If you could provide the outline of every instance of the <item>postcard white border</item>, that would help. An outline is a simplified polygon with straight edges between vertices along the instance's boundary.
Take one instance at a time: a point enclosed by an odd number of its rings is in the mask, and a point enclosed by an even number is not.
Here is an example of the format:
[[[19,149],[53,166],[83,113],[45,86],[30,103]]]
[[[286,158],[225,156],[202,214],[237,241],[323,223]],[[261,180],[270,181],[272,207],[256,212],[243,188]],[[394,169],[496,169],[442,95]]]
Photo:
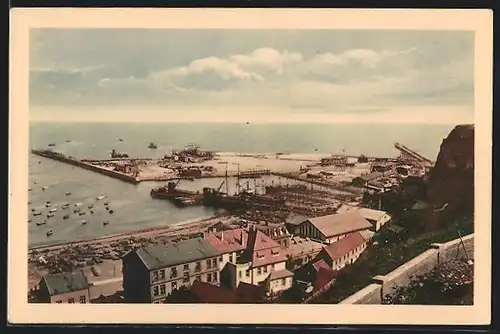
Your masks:
[[[491,197],[492,69],[493,50],[492,10],[466,10],[322,9],[94,9],[18,8],[11,10],[10,61],[11,102],[10,107],[10,130],[8,281],[8,319],[10,323],[52,323],[57,324],[74,323],[83,324],[87,323],[206,324],[459,324],[489,324],[491,317]],[[404,306],[382,305],[125,305],[94,304],[80,305],[36,305],[27,303],[27,222],[28,128],[29,28],[163,28],[194,29],[211,28],[228,29],[344,29],[467,30],[475,32],[475,144],[476,182],[475,186],[476,212],[475,241],[476,276],[474,306]]]

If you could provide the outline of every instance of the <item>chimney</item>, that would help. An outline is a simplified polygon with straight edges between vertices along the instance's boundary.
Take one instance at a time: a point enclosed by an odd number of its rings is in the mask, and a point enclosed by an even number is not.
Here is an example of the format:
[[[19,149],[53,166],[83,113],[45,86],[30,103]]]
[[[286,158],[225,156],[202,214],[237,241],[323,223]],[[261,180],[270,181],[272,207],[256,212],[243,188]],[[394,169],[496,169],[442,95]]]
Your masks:
[[[220,240],[223,241],[224,241],[224,237],[223,230],[221,231]]]
[[[243,234],[243,232],[240,232],[240,241],[242,242],[240,242],[242,246],[246,247],[245,240]]]

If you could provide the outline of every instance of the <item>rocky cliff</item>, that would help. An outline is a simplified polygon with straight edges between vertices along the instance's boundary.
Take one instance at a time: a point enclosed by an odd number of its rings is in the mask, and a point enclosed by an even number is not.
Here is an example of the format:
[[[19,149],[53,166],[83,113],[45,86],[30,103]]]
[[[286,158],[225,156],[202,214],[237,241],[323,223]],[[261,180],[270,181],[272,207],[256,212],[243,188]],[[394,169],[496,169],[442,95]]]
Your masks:
[[[426,224],[428,229],[432,230],[462,218],[468,218],[473,217],[474,213],[474,125],[457,125],[442,142],[435,166],[429,175],[427,192],[428,200],[430,205],[426,215]]]

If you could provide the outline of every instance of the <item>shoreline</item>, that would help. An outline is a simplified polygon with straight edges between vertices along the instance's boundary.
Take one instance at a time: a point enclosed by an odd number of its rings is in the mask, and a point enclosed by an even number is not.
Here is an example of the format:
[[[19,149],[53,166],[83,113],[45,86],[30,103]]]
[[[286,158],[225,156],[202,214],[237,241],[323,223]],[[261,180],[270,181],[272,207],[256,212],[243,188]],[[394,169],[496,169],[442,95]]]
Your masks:
[[[182,235],[183,231],[197,228],[202,230],[204,223],[208,224],[215,220],[229,216],[226,214],[221,214],[219,215],[207,216],[181,222],[170,225],[154,227],[118,233],[90,239],[66,242],[49,245],[41,245],[28,247],[28,251],[35,251],[39,252],[46,251],[52,251],[73,246],[92,245],[96,244],[113,242],[133,237],[147,237],[170,236],[169,234],[172,233],[172,237],[178,236],[176,234]]]

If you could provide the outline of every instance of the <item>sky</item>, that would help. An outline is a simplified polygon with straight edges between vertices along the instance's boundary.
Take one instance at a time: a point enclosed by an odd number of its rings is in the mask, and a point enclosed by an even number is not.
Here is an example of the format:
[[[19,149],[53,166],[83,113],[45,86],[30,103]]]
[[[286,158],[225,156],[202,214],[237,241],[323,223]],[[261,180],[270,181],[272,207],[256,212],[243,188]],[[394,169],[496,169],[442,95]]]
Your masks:
[[[210,29],[198,30],[152,29],[32,29],[30,33],[30,119],[34,121],[109,121],[118,120],[128,122],[181,121],[206,121],[309,122],[448,123],[473,122],[474,88],[474,32],[458,31],[306,30],[248,30]]]

